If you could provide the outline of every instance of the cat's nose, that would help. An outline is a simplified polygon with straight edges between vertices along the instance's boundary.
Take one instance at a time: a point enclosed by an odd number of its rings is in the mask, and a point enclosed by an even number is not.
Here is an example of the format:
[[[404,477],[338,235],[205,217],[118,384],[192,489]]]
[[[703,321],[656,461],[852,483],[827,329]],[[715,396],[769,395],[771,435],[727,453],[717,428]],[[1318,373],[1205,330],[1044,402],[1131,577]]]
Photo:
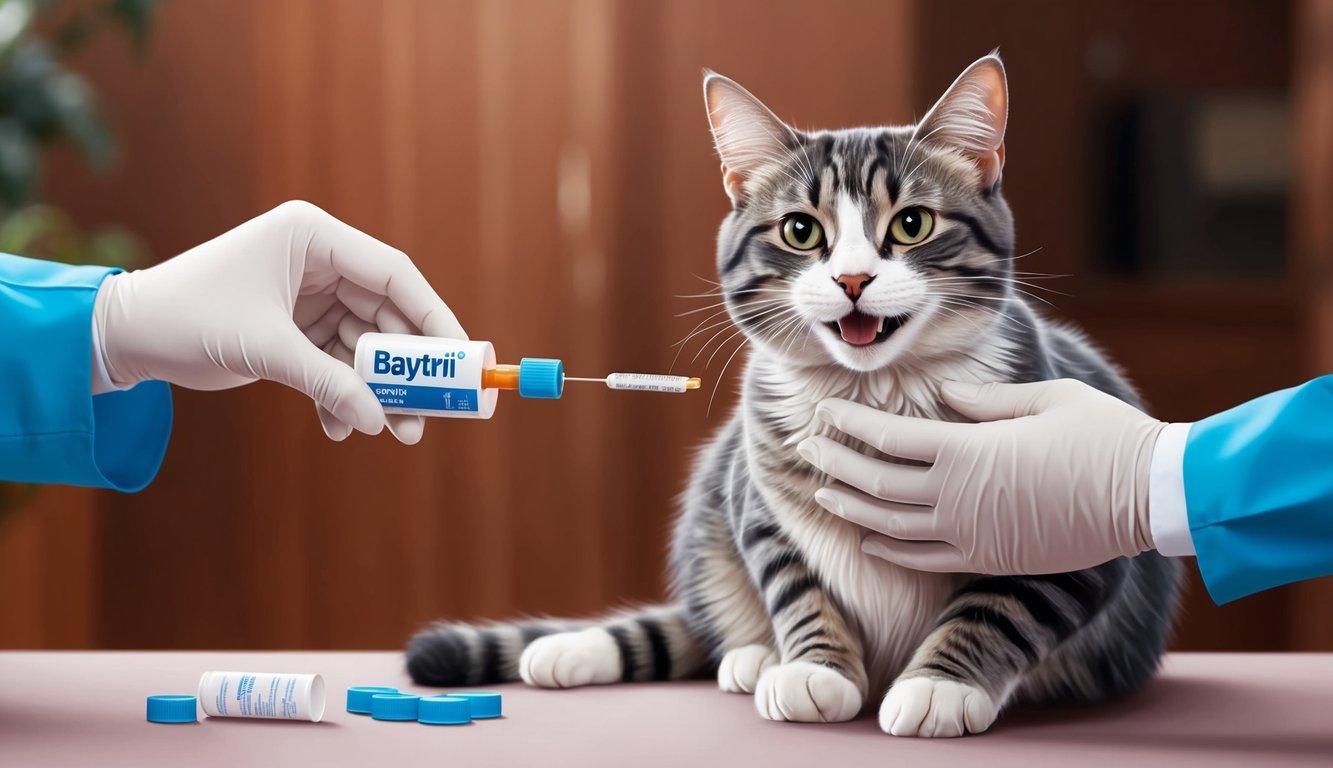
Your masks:
[[[858,300],[862,294],[865,287],[874,280],[874,276],[866,274],[857,274],[853,275],[843,275],[832,278],[843,290],[846,295],[854,302]]]

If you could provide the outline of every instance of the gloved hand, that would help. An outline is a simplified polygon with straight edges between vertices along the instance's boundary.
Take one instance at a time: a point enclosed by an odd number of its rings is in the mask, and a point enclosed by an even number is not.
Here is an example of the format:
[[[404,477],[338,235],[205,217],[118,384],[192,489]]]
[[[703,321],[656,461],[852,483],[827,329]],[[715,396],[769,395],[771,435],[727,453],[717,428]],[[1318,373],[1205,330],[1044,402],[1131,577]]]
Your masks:
[[[315,401],[326,435],[342,441],[354,429],[376,435],[386,423],[386,414],[369,388],[351,368],[357,337],[370,331],[467,338],[457,319],[405,254],[353,228],[306,202],[288,202],[172,259],[150,268],[106,277],[95,300],[94,323],[109,379],[123,389],[145,380],[162,380],[193,389],[218,391],[266,378],[295,388]],[[392,415],[386,424],[400,441],[410,444],[419,441],[424,427],[420,416]]]
[[[1031,574],[1073,571],[1152,548],[1148,503],[1149,473],[1156,438],[1165,424],[1104,393],[1071,379],[1027,384],[968,384],[948,382],[941,388],[944,402],[963,416],[983,423],[964,424],[898,416],[843,400],[829,399],[818,405],[818,418],[890,456],[929,463],[925,466],[892,463],[871,458],[825,437],[808,438],[797,447],[802,457],[846,485],[833,484],[816,492],[816,501],[827,510],[873,531],[862,541],[863,552],[922,571]]]

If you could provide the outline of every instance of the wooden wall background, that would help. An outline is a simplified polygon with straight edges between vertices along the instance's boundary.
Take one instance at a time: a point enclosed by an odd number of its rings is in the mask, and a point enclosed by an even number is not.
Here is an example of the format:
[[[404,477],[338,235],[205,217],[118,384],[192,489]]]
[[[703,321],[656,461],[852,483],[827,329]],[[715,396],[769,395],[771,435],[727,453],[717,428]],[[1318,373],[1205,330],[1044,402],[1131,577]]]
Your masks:
[[[674,317],[708,301],[674,297],[708,291],[716,226],[725,209],[699,93],[703,65],[738,79],[802,127],[905,121],[921,113],[966,62],[1001,44],[1014,88],[1006,189],[1016,212],[1027,269],[1080,276],[1059,284],[1058,312],[1079,321],[1125,364],[1162,417],[1187,421],[1329,368],[1327,303],[1302,275],[1326,275],[1330,244],[1324,215],[1333,199],[1329,2],[1227,2],[1227,13],[1201,13],[1195,4],[1152,5],[1157,23],[1139,24],[1142,3],[837,2],[537,0],[193,0],[166,4],[145,58],[109,41],[84,60],[122,136],[118,171],[93,178],[68,156],[53,157],[48,194],[86,223],[121,222],[145,236],[158,258],[180,251],[288,198],[305,198],[410,253],[473,335],[494,341],[501,357],[561,356],[572,373],[663,369],[698,316]],[[306,400],[273,384],[213,395],[178,391],[174,442],[157,483],[137,496],[64,488],[42,488],[30,505],[0,522],[0,647],[393,648],[430,618],[589,613],[625,601],[658,599],[673,496],[683,487],[692,451],[729,413],[742,352],[716,391],[672,399],[572,388],[558,404],[507,399],[490,423],[432,422],[422,445],[406,449],[386,437],[329,444]],[[1122,284],[1089,277],[1084,253],[1090,207],[1085,134],[1098,109],[1123,89],[1152,86],[1279,87],[1295,82],[1297,146],[1320,149],[1319,163],[1303,163],[1292,278],[1261,285]],[[1312,583],[1216,609],[1192,583],[1177,645],[1186,648],[1333,648],[1329,585]],[[1109,33],[1124,41],[1128,64],[1112,82],[1092,80],[1084,67],[1088,43]],[[734,342],[705,368],[690,346],[677,367],[716,382]],[[793,42],[831,41],[816,56],[793,55]]]

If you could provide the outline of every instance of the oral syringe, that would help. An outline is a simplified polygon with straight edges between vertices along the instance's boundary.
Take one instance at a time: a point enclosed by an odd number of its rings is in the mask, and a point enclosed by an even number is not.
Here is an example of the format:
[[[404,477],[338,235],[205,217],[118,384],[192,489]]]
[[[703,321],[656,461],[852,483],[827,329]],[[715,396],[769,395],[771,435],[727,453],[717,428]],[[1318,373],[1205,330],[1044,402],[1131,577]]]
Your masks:
[[[491,343],[396,334],[366,333],[358,339],[353,368],[368,384],[387,413],[487,419],[493,415],[500,390],[515,390],[524,398],[558,399],[562,396],[565,382],[597,382],[615,390],[681,393],[700,388],[700,378],[640,373],[612,373],[600,378],[566,377],[561,359],[523,358],[519,365],[498,365]]]

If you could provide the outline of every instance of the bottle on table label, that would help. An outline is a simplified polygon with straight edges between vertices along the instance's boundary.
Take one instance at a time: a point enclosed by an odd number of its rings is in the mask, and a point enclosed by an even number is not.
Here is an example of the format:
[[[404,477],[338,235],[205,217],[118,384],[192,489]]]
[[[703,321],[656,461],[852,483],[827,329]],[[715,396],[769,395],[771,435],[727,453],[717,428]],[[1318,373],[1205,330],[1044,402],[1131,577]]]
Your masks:
[[[206,715],[213,717],[243,717],[285,719],[319,722],[325,711],[325,686],[322,677],[316,674],[267,673],[210,671],[203,674],[199,682],[198,699]]]

